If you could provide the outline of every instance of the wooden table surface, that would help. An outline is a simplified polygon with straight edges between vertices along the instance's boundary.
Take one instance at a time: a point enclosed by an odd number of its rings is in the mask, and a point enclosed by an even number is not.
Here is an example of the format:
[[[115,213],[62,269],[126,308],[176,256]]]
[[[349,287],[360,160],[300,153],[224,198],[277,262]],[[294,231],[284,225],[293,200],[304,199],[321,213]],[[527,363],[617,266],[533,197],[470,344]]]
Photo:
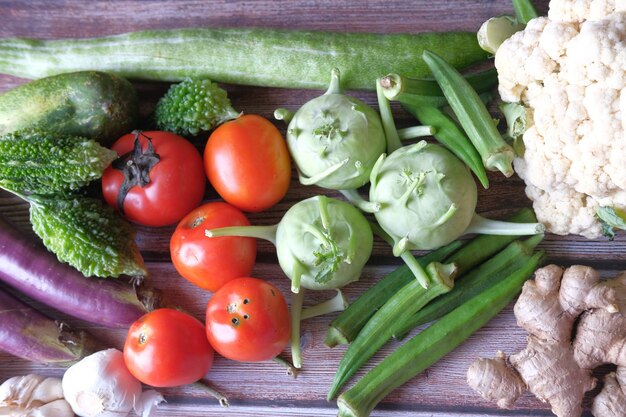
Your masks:
[[[142,29],[211,26],[243,26],[350,31],[401,32],[457,30],[475,31],[486,18],[513,11],[509,0],[431,0],[425,1],[314,0],[204,1],[200,0],[156,1],[0,0],[0,37],[22,36],[44,38],[100,36]],[[336,414],[336,404],[326,402],[325,395],[345,348],[328,349],[322,343],[329,317],[325,317],[304,322],[302,334],[304,369],[295,381],[272,363],[240,364],[218,357],[208,378],[230,398],[231,407],[223,410],[201,392],[188,388],[164,389],[167,402],[160,409],[158,416],[331,416]],[[510,306],[456,350],[386,398],[374,412],[373,416],[550,416],[549,409],[529,394],[523,396],[512,411],[503,411],[484,401],[466,386],[465,373],[470,362],[480,356],[492,356],[498,348],[510,354],[519,351],[525,344],[525,333],[517,328]],[[168,244],[173,227],[153,229],[138,227],[138,243],[146,260],[154,285],[168,292],[175,303],[180,303],[201,319],[210,294],[194,287],[179,276],[169,260]],[[605,240],[589,241],[583,238],[548,235],[540,247],[548,251],[552,262],[564,265],[579,263],[598,267],[606,277],[625,268],[624,256],[626,241],[622,236],[610,243]],[[320,92],[226,86],[235,107],[247,113],[258,113],[271,119],[274,108],[285,105],[295,108]],[[529,205],[522,182],[516,177],[509,179],[493,174],[491,189],[480,191],[477,211],[485,216],[502,218],[518,208]],[[400,263],[382,242],[376,241],[374,252],[361,280],[344,289],[351,299]],[[269,211],[248,216],[257,225],[275,223],[286,209],[302,198],[326,191],[299,185],[294,175],[289,193],[283,201]],[[270,243],[259,242],[258,262],[253,275],[270,280],[287,294],[288,282],[278,267],[274,250]],[[0,215],[12,221],[26,234],[34,239],[27,217],[27,204],[0,190]],[[35,365],[0,353],[0,381],[14,375],[32,372],[61,376],[64,369]],[[124,331],[98,328],[33,304],[78,328],[88,329],[120,349],[125,335]],[[135,83],[142,98],[142,112],[147,114],[168,85],[161,83]],[[26,80],[0,75],[0,92],[21,84]],[[394,109],[400,125],[410,125],[410,119],[398,109]],[[375,98],[371,93],[354,93],[370,104],[375,104]],[[398,345],[392,342],[373,362],[378,361]],[[317,293],[307,302],[314,303],[333,293]],[[536,1],[539,11],[546,12],[548,1]],[[206,200],[217,199],[215,192],[207,186]],[[202,150],[204,139],[195,143]]]

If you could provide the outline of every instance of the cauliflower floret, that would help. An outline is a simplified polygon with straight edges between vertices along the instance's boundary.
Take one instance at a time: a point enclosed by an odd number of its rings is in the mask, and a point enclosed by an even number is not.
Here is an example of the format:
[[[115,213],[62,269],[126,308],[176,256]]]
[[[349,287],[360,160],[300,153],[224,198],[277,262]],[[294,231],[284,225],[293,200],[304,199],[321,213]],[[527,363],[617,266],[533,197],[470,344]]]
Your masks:
[[[517,33],[503,43],[497,51],[495,62],[499,76],[499,91],[503,101],[520,102],[531,109],[532,120],[523,138],[525,149],[524,156],[515,161],[515,169],[527,185],[526,192],[533,202],[539,220],[545,223],[549,231],[559,234],[579,234],[591,238],[601,235],[601,227],[595,216],[597,206],[610,206],[626,210],[626,123],[623,117],[626,104],[626,0],[609,1],[605,0],[553,0],[550,4],[549,18],[542,17],[531,20],[525,30]]]
[[[626,0],[552,0],[550,3],[550,9],[548,15],[549,19],[553,21],[570,22],[574,22],[578,23],[586,21],[598,20],[603,19],[612,14],[619,11],[626,11]]]
[[[531,199],[535,201],[534,207],[538,221],[542,222],[552,233],[564,235],[567,234],[577,234],[591,239],[601,235],[601,226],[595,219],[595,209],[598,205],[597,201],[591,197],[585,194],[579,193],[571,189],[558,191],[553,191],[547,192],[532,185],[527,185],[526,192]]]

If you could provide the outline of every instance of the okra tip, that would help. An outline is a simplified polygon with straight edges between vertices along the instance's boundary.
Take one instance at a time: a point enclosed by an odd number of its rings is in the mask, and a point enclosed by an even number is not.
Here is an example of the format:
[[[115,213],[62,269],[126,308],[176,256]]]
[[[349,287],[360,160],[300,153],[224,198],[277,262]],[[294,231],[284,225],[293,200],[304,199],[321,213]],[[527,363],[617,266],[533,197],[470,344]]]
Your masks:
[[[324,342],[325,345],[330,348],[336,347],[338,345],[347,345],[349,342],[345,334],[337,328],[333,326],[330,326],[327,331],[327,333]]]
[[[506,178],[510,177],[514,174],[514,170],[512,164],[514,157],[514,150],[507,145],[507,147],[498,149],[497,151],[488,156],[485,160],[485,167],[492,171],[500,171]]]

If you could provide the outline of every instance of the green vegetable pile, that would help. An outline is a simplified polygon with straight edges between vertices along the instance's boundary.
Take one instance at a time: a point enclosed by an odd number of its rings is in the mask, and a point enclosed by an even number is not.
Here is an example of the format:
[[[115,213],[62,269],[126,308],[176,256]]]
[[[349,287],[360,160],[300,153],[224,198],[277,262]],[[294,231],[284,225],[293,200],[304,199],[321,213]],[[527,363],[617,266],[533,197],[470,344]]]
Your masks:
[[[44,245],[62,261],[72,265],[86,276],[115,277],[120,275],[143,276],[147,273],[140,253],[134,241],[134,229],[99,200],[80,194],[80,189],[92,181],[100,178],[105,168],[116,158],[117,154],[93,141],[85,138],[45,132],[40,130],[24,130],[0,136],[0,187],[20,197],[30,203],[30,218],[34,231],[43,241]]]
[[[326,93],[307,102],[299,110],[277,109],[274,116],[287,122],[286,140],[301,183],[338,191],[348,202],[319,194],[293,204],[278,224],[214,228],[205,232],[207,238],[246,236],[270,240],[276,247],[278,263],[291,282],[291,348],[295,367],[301,367],[300,321],[331,309],[343,309],[345,301],[340,291],[334,301],[303,310],[304,290],[338,289],[359,279],[372,251],[375,235],[385,241],[405,264],[376,283],[331,323],[324,341],[328,347],[349,343],[327,395],[328,401],[338,397],[339,416],[367,416],[388,393],[447,354],[497,314],[512,300],[535,269],[545,261],[545,253],[537,248],[545,231],[530,209],[520,211],[508,221],[487,220],[476,213],[478,191],[474,175],[484,188],[489,188],[488,170],[510,177],[513,173],[512,158],[523,151],[519,139],[528,115],[516,106],[501,107],[510,129],[502,136],[486,107],[498,77],[493,69],[464,77],[457,69],[487,57],[466,34],[391,35],[192,29],[135,33],[96,40],[0,40],[0,70],[24,76],[41,76],[40,70],[58,72],[88,65],[110,73],[70,73],[36,81],[0,98],[0,187],[29,202],[32,228],[49,250],[87,276],[147,275],[132,226],[86,191],[87,184],[99,179],[114,159],[129,164],[101,144],[110,140],[111,133],[127,128],[136,120],[137,100],[131,85],[117,75],[182,82],[172,85],[156,106],[153,119],[158,129],[195,137],[239,116],[224,90],[210,80],[267,86],[319,88],[330,74],[330,84]],[[111,99],[108,89],[84,89],[84,77],[94,77],[115,91],[121,113],[97,116],[103,126],[92,127],[86,116],[71,111],[67,91],[76,99],[71,104],[91,102],[106,108]],[[400,339],[426,323],[432,323],[364,375],[351,389],[340,393],[345,384],[392,338]],[[49,62],[51,53],[73,47],[74,58],[53,69],[43,65],[4,67],[3,53],[32,62]],[[422,124],[397,130],[389,101],[397,101]],[[13,125],[5,122],[4,105],[14,110],[18,100],[39,111]],[[379,111],[343,92],[343,88],[376,89]],[[518,22],[498,21],[484,33],[490,46],[502,41],[490,29],[518,30]],[[52,106],[62,117],[33,98],[49,94],[60,99]],[[598,213],[608,224],[618,224],[619,213],[605,211]],[[156,56],[177,64],[149,69]],[[518,0],[516,10],[527,19],[534,12]],[[421,140],[406,145],[401,142],[432,134],[439,144]],[[416,260],[413,250],[433,251]],[[480,234],[466,243],[459,239],[467,234]],[[120,55],[138,58],[128,63],[119,61]],[[319,60],[320,51],[333,59]],[[150,154],[154,166],[161,156]],[[148,173],[138,178],[149,184]],[[412,57],[410,65],[404,62],[404,55]]]
[[[128,118],[133,119],[137,104],[133,87],[127,81],[108,74],[83,72],[62,75],[25,84],[0,97],[0,107],[10,106],[12,114],[0,111],[0,120],[20,120],[17,124],[8,123],[3,125],[8,132],[0,136],[0,187],[22,198],[30,204],[30,219],[33,229],[50,251],[56,254],[59,260],[70,264],[86,276],[115,277],[122,275],[143,276],[147,274],[142,257],[134,240],[135,233],[132,227],[98,199],[86,196],[83,190],[89,183],[100,178],[105,169],[118,155],[94,140],[74,133],[78,131],[89,134],[103,141],[110,141],[108,134],[117,134],[120,128],[127,128]],[[74,105],[83,106],[88,102],[95,106],[107,101],[115,91],[117,102],[114,106],[127,114],[102,115],[93,113],[91,118],[83,116],[84,108],[77,111],[69,110],[64,98],[71,94]],[[51,99],[29,103],[29,109],[46,106],[31,114],[28,120],[22,117],[15,119],[8,117],[15,112],[14,106],[29,98],[36,99],[50,93]],[[91,89],[83,83],[91,79]]]

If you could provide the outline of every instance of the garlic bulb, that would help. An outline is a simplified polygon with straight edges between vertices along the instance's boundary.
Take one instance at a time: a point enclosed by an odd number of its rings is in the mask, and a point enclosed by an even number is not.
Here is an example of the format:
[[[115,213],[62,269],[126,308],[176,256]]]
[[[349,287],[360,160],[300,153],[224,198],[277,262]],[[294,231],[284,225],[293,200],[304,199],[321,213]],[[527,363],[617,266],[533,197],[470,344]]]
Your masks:
[[[30,374],[25,376],[19,376],[13,377],[5,381],[0,387],[0,416],[7,417],[73,417],[74,413],[69,404],[63,399],[63,395],[60,378],[47,378],[40,375]]]
[[[137,414],[141,414],[145,417],[151,416],[157,404],[163,401],[163,397],[154,391],[147,391],[142,394],[142,385],[128,370],[124,362],[123,353],[116,349],[107,349],[93,354],[83,359],[69,368],[63,377],[62,384],[63,394],[73,410],[79,417],[125,417],[134,409]]]

